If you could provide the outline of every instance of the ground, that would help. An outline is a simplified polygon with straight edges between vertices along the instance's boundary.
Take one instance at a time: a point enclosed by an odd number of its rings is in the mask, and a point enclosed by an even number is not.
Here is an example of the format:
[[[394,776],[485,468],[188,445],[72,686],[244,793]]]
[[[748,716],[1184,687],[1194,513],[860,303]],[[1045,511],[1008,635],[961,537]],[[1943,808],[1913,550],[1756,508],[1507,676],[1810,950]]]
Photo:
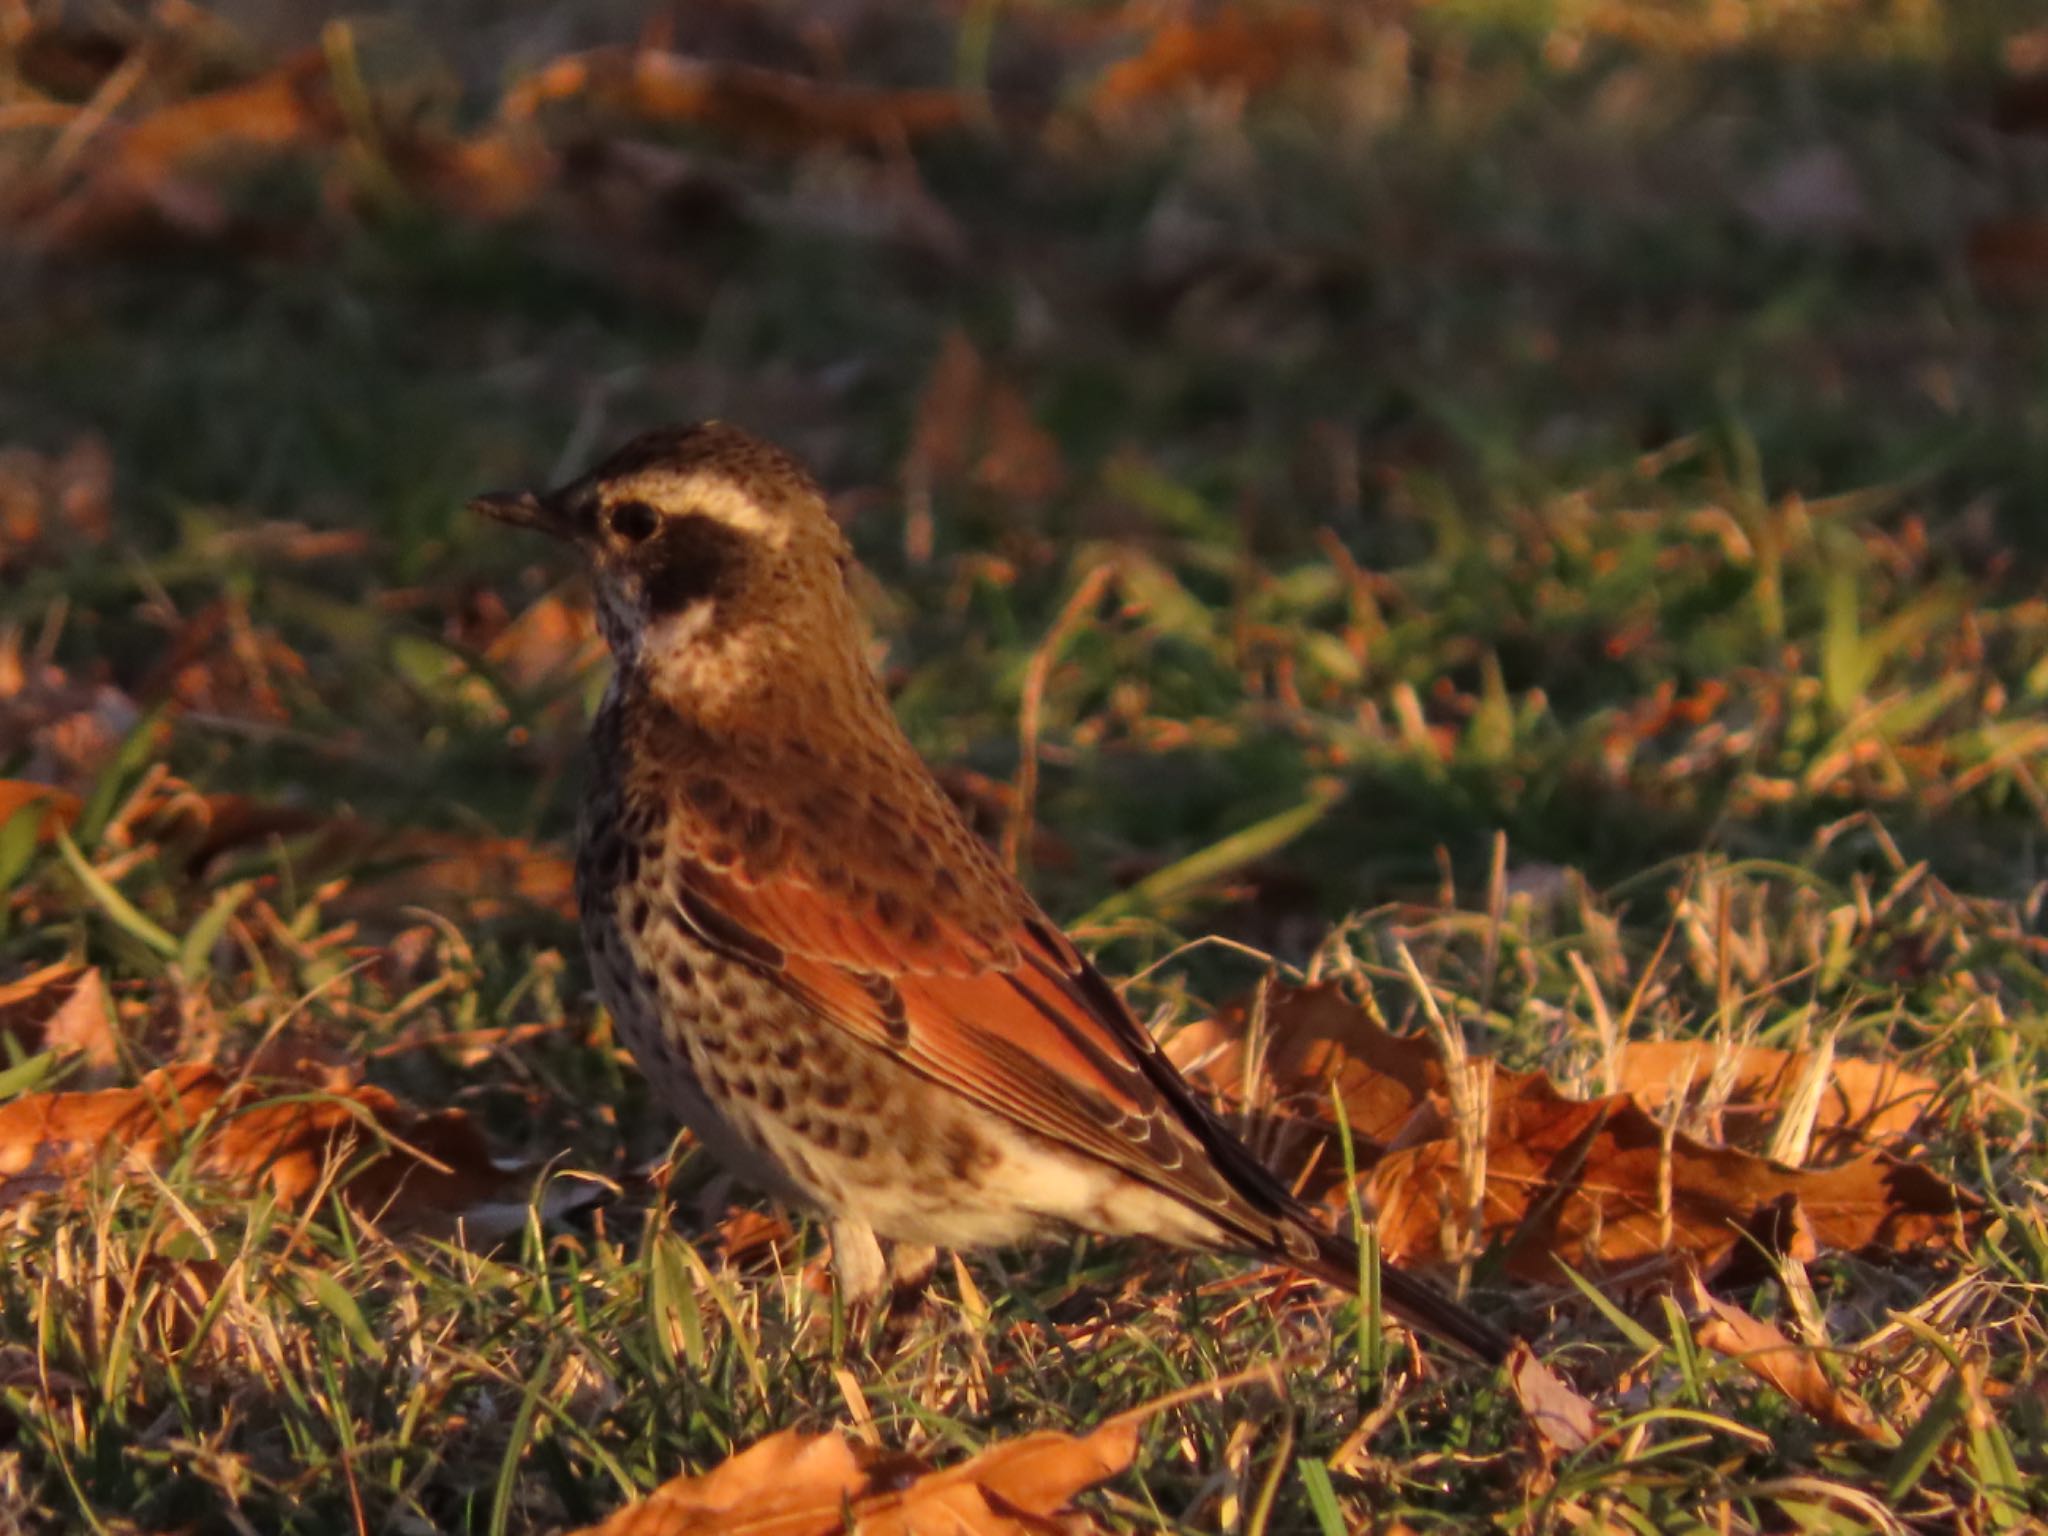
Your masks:
[[[1086,1509],[1121,1529],[1994,1529],[2048,1513],[2048,1226],[2042,1153],[2048,802],[2048,8],[2010,4],[1391,4],[1368,7],[959,5],[921,16],[856,1],[828,8],[439,5],[408,21],[17,7],[0,24],[0,777],[63,791],[0,828],[0,978],[89,975],[84,1048],[0,997],[20,1104],[211,1063],[208,1105],[280,1091],[459,1140],[472,1181],[425,1210],[349,1197],[150,1121],[149,1138],[0,1127],[0,1498],[31,1529],[540,1530],[580,1524],[778,1429],[841,1426],[940,1463],[1036,1428],[1082,1429],[1185,1386],[1283,1359],[1285,1394],[1253,1381],[1164,1411]],[[1804,1401],[1709,1348],[1688,1280],[1619,1263],[1609,1232],[1556,1243],[1601,1301],[1496,1224],[1440,1265],[1591,1401],[1608,1431],[1583,1450],[1553,1443],[1501,1377],[1445,1356],[1384,1355],[1349,1303],[1236,1265],[1087,1242],[943,1264],[927,1311],[852,1331],[815,1282],[820,1232],[749,1247],[731,1192],[660,1116],[592,1001],[559,877],[578,798],[580,727],[603,673],[573,571],[463,509],[479,490],[554,481],[641,427],[716,414],[777,438],[812,465],[859,552],[879,662],[911,736],[1044,899],[1164,1032],[1209,1017],[1278,970],[1581,1097],[1624,1088],[1627,1041],[1701,1039],[1724,1065],[1764,1047],[1843,1060],[1894,1064],[1940,1093],[1838,1145],[1727,1122],[1732,1065],[1665,1128],[1819,1168],[1884,1151],[1965,1192],[1946,1229],[1877,1195],[1854,1252],[1825,1241],[1722,1293],[1829,1353],[1828,1386]],[[1879,1423],[1813,1409],[1848,1387]]]

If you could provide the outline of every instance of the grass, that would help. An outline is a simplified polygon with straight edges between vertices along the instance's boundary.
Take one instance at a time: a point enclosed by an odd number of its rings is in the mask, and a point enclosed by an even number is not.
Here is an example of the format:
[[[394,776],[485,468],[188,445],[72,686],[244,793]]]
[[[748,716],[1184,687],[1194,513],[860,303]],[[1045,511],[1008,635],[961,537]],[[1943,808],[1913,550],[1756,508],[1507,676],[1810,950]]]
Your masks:
[[[946,1459],[1031,1427],[1073,1427],[1266,1360],[1294,1361],[1284,1401],[1252,1388],[1173,1409],[1091,1508],[1129,1529],[2016,1529],[2046,1513],[2039,1351],[2048,1345],[2048,1221],[2041,1206],[2048,609],[2041,601],[2045,291],[1972,265],[1973,233],[2038,216],[2038,142],[1993,131],[1991,99],[2039,13],[1861,3],[1819,25],[1794,5],[1719,10],[1470,4],[1347,20],[1340,49],[1240,98],[1226,86],[1098,112],[1090,92],[1134,42],[1090,11],[972,8],[960,22],[864,15],[837,41],[849,79],[986,86],[995,123],[891,159],[829,145],[791,156],[718,126],[636,131],[675,158],[670,196],[585,189],[500,224],[465,219],[345,156],[327,178],[287,164],[231,194],[263,237],[0,257],[0,449],[105,445],[114,533],[0,548],[0,631],[55,671],[0,698],[0,771],[58,777],[84,798],[76,855],[0,833],[0,975],[72,956],[101,966],[122,1022],[122,1081],[154,1064],[275,1042],[479,1120],[538,1202],[496,1247],[383,1223],[336,1197],[288,1208],[180,1165],[38,1200],[11,1168],[0,1272],[0,1499],[23,1525],[62,1529],[517,1531],[575,1525],[779,1427],[871,1422],[881,1443]],[[1251,986],[1259,953],[1343,971],[1400,1025],[1423,1027],[1403,945],[1474,1048],[1586,1088],[1601,1080],[1593,986],[1634,1031],[1893,1056],[1972,1088],[1909,1152],[1995,1203],[1967,1257],[1827,1255],[1811,1267],[1829,1330],[1900,1437],[1877,1445],[1816,1423],[1625,1284],[1483,1287],[1601,1407],[1615,1433],[1573,1456],[1540,1445],[1504,1383],[1449,1360],[1375,1371],[1349,1305],[1127,1245],[1083,1243],[975,1260],[897,1340],[846,1336],[800,1262],[729,1264],[706,1235],[727,1194],[697,1155],[655,1178],[671,1133],[592,1005],[571,925],[543,906],[476,902],[360,826],[566,843],[589,677],[492,649],[512,617],[576,588],[460,509],[474,490],[545,479],[640,425],[724,414],[789,443],[841,497],[898,707],[920,748],[964,785],[1018,780],[1021,710],[1035,714],[1034,887],[1121,976],[1139,1004],[1189,1020]],[[467,119],[568,23],[483,9],[476,27],[362,34],[376,91],[453,70]],[[309,824],[208,858],[121,811],[160,777],[301,810]],[[696,19],[680,42],[787,64],[794,33]],[[269,55],[214,41],[201,79]],[[10,129],[0,174],[49,147]],[[962,337],[980,371],[931,384]],[[0,69],[19,102],[33,73],[14,44]]]

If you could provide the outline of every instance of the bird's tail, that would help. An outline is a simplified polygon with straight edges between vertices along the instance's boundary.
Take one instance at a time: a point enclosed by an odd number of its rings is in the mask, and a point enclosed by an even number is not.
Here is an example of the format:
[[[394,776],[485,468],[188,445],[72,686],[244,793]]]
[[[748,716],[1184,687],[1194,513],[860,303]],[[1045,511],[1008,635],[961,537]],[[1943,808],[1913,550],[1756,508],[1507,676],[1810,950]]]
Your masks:
[[[1387,1264],[1378,1271],[1382,1307],[1422,1334],[1452,1344],[1490,1365],[1502,1363],[1513,1345],[1513,1337],[1428,1283]],[[1289,1260],[1305,1271],[1356,1295],[1360,1279],[1360,1253],[1351,1238],[1324,1230],[1311,1219],[1299,1219],[1288,1236]],[[1294,1252],[1296,1234],[1309,1238],[1313,1252]]]

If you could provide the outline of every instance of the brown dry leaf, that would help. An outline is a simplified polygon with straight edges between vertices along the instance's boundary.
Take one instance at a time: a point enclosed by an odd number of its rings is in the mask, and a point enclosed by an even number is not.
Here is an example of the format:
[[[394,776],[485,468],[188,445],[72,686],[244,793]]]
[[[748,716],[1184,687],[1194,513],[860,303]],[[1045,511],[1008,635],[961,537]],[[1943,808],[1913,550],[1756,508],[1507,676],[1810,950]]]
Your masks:
[[[322,812],[309,807],[264,803],[237,794],[203,794],[174,781],[161,787],[163,792],[136,805],[124,819],[135,835],[165,843],[181,857],[187,874],[197,878],[213,859],[226,852],[279,837],[293,836],[336,824]]]
[[[1893,1443],[1896,1438],[1857,1394],[1832,1382],[1821,1368],[1814,1349],[1791,1341],[1777,1326],[1715,1296],[1693,1276],[1690,1296],[1696,1342],[1739,1362],[1758,1379],[1824,1423],[1879,1443]]]
[[[531,210],[562,173],[560,158],[534,133],[513,126],[495,127],[469,139],[440,140],[422,137],[393,144],[392,159],[407,184],[429,201],[464,216],[487,221],[509,219]]]
[[[1153,30],[1143,52],[1108,69],[1092,95],[1097,113],[1113,113],[1185,87],[1213,89],[1231,87],[1250,93],[1269,88],[1305,63],[1329,58],[1341,45],[1342,39],[1331,16],[1321,8],[1302,6],[1268,9],[1250,13],[1239,5],[1227,5],[1201,20],[1177,20]]]
[[[113,461],[104,439],[93,433],[77,438],[61,455],[46,455],[24,447],[0,448],[0,569],[27,564],[52,547],[102,546],[112,530]]]
[[[1592,1101],[1571,1101],[1539,1076],[1497,1073],[1486,1139],[1484,1242],[1512,1239],[1507,1272],[1529,1279],[1555,1279],[1555,1258],[1592,1272],[1626,1270],[1640,1277],[1667,1271],[1681,1254],[1712,1267],[1758,1228],[1758,1214],[1789,1197],[1796,1199],[1819,1243],[1834,1249],[1903,1251],[1964,1241],[1978,1214],[1976,1203],[1923,1167],[1873,1154],[1826,1169],[1792,1169],[1749,1153],[1674,1136],[1666,1153],[1664,1126],[1625,1094]],[[1371,1170],[1366,1193],[1378,1206],[1382,1248],[1395,1260],[1429,1260],[1445,1251],[1446,1213],[1461,1208],[1465,1183],[1455,1141],[1439,1138],[1390,1154]]]
[[[57,665],[40,659],[28,648],[18,627],[0,627],[0,742],[29,745],[28,759],[17,768],[23,779],[43,784],[88,785],[141,718],[134,701],[114,686],[76,681]]]
[[[1766,1146],[1778,1115],[1812,1066],[1813,1054],[1759,1046],[1726,1047],[1714,1041],[1630,1041],[1621,1052],[1618,1086],[1651,1111],[1660,1111],[1681,1084],[1700,1090],[1712,1079],[1728,1084],[1728,1096],[1721,1116],[1720,1135],[1730,1144],[1748,1147]],[[1834,1056],[1815,1119],[1815,1161],[1903,1138],[1943,1097],[1943,1089],[1932,1079],[1892,1062]]]
[[[0,779],[0,827],[6,826],[17,813],[30,806],[42,806],[42,816],[38,835],[47,840],[58,828],[68,826],[79,814],[82,804],[78,796],[42,783],[12,779]]]
[[[787,1218],[778,1212],[737,1206],[730,1209],[716,1227],[716,1249],[723,1263],[728,1266],[746,1269],[766,1269],[778,1261],[779,1253],[791,1243],[795,1234]]]
[[[906,467],[906,478],[925,486],[959,476],[968,463],[976,403],[984,385],[986,368],[980,353],[963,329],[956,326],[948,332],[929,372],[917,405]]]
[[[269,1097],[207,1065],[188,1065],[151,1072],[134,1088],[27,1094],[0,1107],[0,1207],[63,1189],[107,1163],[134,1170],[166,1164],[182,1150],[185,1136],[204,1126],[195,1166],[202,1172],[238,1184],[266,1184],[285,1202],[299,1201],[322,1186],[331,1160],[346,1147],[352,1172],[344,1191],[350,1202],[384,1220],[415,1224],[445,1218],[503,1194],[508,1178],[493,1165],[479,1130],[459,1110],[417,1115],[369,1084],[317,1089],[308,1084],[293,1097]]]
[[[973,473],[976,482],[999,496],[1026,501],[1046,499],[1057,492],[1066,480],[1066,467],[1056,438],[1037,422],[1018,387],[1004,379],[993,382],[984,407],[984,442]]]
[[[243,600],[236,595],[208,603],[177,627],[164,655],[138,687],[138,696],[150,702],[164,700],[178,707],[224,717],[283,722],[291,717],[281,688],[307,677],[306,662],[274,628],[254,623]]]
[[[1229,1104],[1253,1109],[1253,1137],[1271,1164],[1289,1174],[1310,1166],[1311,1191],[1328,1191],[1340,1176],[1341,1157],[1322,1163],[1317,1154],[1329,1149],[1332,1087],[1340,1093],[1361,1168],[1366,1167],[1420,1115],[1433,1117],[1432,1104],[1443,1092],[1443,1073],[1435,1046],[1420,1037],[1395,1036],[1377,1024],[1335,986],[1273,987],[1262,1029],[1254,1032],[1251,1008],[1243,1002],[1227,1006],[1213,1018],[1184,1027],[1165,1044],[1166,1054],[1192,1078]]]
[[[1510,1384],[1527,1419],[1546,1447],[1569,1456],[1589,1446],[1600,1433],[1594,1406],[1539,1359],[1525,1342],[1517,1339],[1506,1363]]]
[[[197,878],[215,857],[271,838],[315,834],[294,863],[302,875],[322,878],[372,865],[372,872],[351,880],[331,904],[342,917],[388,912],[404,906],[458,907],[472,919],[491,920],[534,908],[574,917],[573,864],[563,854],[511,837],[416,828],[392,830],[356,818],[332,816],[309,807],[265,803],[234,794],[201,794],[173,778],[131,802],[118,823],[125,840],[154,839],[179,858],[187,874]],[[78,813],[77,798],[35,783],[0,779],[0,826],[20,807],[46,799],[60,824]]]
[[[488,921],[539,908],[569,918],[576,917],[573,863],[562,855],[517,838],[414,829],[381,835],[363,826],[343,826],[333,829],[334,853],[358,837],[370,844],[363,853],[379,862],[402,865],[391,873],[352,882],[333,903],[338,914],[361,914],[414,905],[438,909],[455,903],[476,920]]]
[[[509,681],[523,690],[578,675],[594,665],[603,653],[603,643],[595,625],[593,611],[588,602],[572,604],[557,593],[545,594],[497,632],[485,649],[485,658]]]
[[[1744,1151],[1677,1136],[1668,1142],[1662,1122],[1627,1093],[1589,1101],[1568,1099],[1541,1076],[1492,1068],[1481,1242],[1510,1241],[1507,1272],[1530,1279],[1554,1279],[1556,1258],[1583,1269],[1659,1272],[1684,1253],[1708,1267],[1725,1260],[1737,1244],[1780,1230],[1775,1214],[1793,1200],[1816,1241],[1830,1248],[1899,1250],[1961,1240],[1977,1216],[1978,1204],[1924,1168],[1873,1154],[1822,1169],[1791,1169]],[[1240,1005],[1177,1034],[1167,1054],[1229,1103],[1249,1107],[1249,1131],[1275,1167],[1315,1197],[1339,1195],[1342,1171],[1329,1093],[1340,1092],[1388,1258],[1428,1263],[1457,1248],[1465,1185],[1441,1062],[1428,1040],[1391,1035],[1333,986],[1271,989],[1261,1042],[1251,1038],[1250,1010]]]
[[[745,1529],[752,1536],[809,1536],[842,1530],[841,1508],[869,1484],[850,1444],[838,1435],[809,1436],[788,1429],[755,1444],[706,1474],[674,1478],[643,1499],[616,1512],[600,1524],[584,1528],[574,1536],[674,1536]]]
[[[863,1536],[918,1536],[936,1531],[974,1533],[978,1536],[1043,1536],[1049,1521],[1078,1492],[1125,1470],[1136,1456],[1138,1419],[1125,1414],[1082,1437],[1046,1430],[995,1445],[961,1466],[926,1475],[904,1490],[855,1505],[855,1530]],[[1060,1528],[1072,1531],[1075,1525],[1062,1521]],[[1097,1528],[1090,1521],[1080,1529]]]
[[[82,160],[83,180],[58,192],[46,186],[31,191],[28,212],[50,243],[71,248],[124,243],[153,230],[212,239],[225,232],[230,214],[207,180],[224,160],[270,160],[287,151],[337,142],[347,127],[335,98],[327,62],[321,51],[309,49],[254,80],[173,103],[113,131]]]
[[[705,123],[753,144],[796,151],[826,144],[890,150],[916,139],[957,129],[968,119],[964,100],[953,90],[892,90],[828,84],[789,73],[651,49],[614,47],[563,57],[550,63],[506,93],[501,115],[510,125],[530,120],[545,104],[580,99],[648,121]]]
[[[27,1054],[43,1051],[82,1052],[90,1066],[110,1066],[119,1056],[98,969],[60,961],[0,987],[0,1032],[12,1037]]]
[[[922,388],[903,475],[914,496],[926,496],[936,486],[966,478],[1000,496],[1024,501],[1041,500],[1055,493],[1066,481],[1066,467],[1056,440],[1032,416],[1027,402],[1014,384],[995,375],[962,329],[950,330]]]
[[[1121,1416],[1084,1437],[1046,1431],[994,1445],[965,1464],[928,1472],[914,1461],[865,1459],[840,1435],[805,1436],[791,1430],[772,1436],[702,1476],[678,1478],[577,1536],[683,1536],[743,1530],[751,1536],[830,1536],[847,1530],[862,1536],[920,1536],[943,1531],[951,1536],[1041,1536],[1049,1530],[1076,1531],[1096,1528],[1059,1513],[1076,1493],[1126,1469],[1135,1456],[1141,1411]]]

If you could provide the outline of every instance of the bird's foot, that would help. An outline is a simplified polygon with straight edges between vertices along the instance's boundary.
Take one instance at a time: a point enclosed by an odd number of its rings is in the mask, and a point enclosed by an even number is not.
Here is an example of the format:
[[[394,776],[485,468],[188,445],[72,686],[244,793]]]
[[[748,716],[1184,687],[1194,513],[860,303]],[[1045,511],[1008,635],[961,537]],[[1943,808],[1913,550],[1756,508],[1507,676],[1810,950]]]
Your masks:
[[[845,1336],[848,1341],[867,1340],[880,1322],[881,1330],[873,1345],[878,1355],[885,1357],[893,1352],[925,1308],[938,1254],[933,1246],[894,1242],[885,1260],[879,1240],[867,1224],[841,1218],[830,1225],[838,1297],[845,1321]]]

